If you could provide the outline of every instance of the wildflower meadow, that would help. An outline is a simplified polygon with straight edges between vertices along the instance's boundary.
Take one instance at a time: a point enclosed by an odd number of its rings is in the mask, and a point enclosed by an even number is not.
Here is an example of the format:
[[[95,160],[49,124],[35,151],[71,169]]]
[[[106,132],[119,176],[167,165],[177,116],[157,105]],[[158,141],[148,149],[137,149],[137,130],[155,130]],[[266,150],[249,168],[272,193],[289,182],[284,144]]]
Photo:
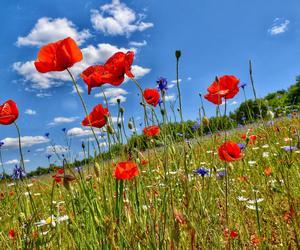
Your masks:
[[[300,249],[300,133],[299,100],[300,81],[286,90],[280,90],[262,98],[258,97],[255,75],[255,61],[245,65],[245,71],[249,72],[248,78],[243,80],[237,75],[220,75],[216,71],[205,93],[190,88],[190,95],[198,95],[196,121],[185,120],[184,115],[188,107],[183,105],[186,100],[181,93],[182,89],[189,87],[180,81],[182,61],[186,51],[178,49],[170,56],[174,67],[176,100],[170,103],[165,100],[171,83],[164,77],[159,77],[150,87],[135,77],[132,67],[136,56],[135,51],[117,51],[102,64],[88,65],[77,78],[72,72],[76,64],[83,60],[84,55],[75,39],[67,36],[63,39],[41,45],[34,61],[35,74],[41,75],[57,72],[64,74],[80,101],[81,107],[85,114],[77,124],[91,132],[89,140],[81,143],[82,160],[72,158],[72,138],[63,127],[61,134],[65,139],[67,151],[58,152],[50,133],[45,130],[44,138],[49,138],[49,146],[54,152],[46,156],[49,163],[48,167],[28,171],[22,140],[19,106],[12,96],[7,96],[1,91],[1,97],[7,100],[0,105],[0,118],[1,130],[12,127],[18,141],[19,160],[10,173],[6,172],[2,159],[7,152],[4,141],[0,142],[1,179],[0,188],[0,249],[247,249]],[[135,108],[141,110],[143,117],[139,120],[127,112],[119,98],[117,101],[117,113],[113,113],[103,86],[115,88],[126,82],[134,86],[139,95]],[[90,95],[97,92],[102,94],[104,101],[89,109]],[[244,97],[244,102],[234,111],[229,111],[229,102],[235,99],[238,94]],[[81,88],[87,88],[88,99],[82,95]],[[214,109],[215,114],[208,114],[207,107]]]

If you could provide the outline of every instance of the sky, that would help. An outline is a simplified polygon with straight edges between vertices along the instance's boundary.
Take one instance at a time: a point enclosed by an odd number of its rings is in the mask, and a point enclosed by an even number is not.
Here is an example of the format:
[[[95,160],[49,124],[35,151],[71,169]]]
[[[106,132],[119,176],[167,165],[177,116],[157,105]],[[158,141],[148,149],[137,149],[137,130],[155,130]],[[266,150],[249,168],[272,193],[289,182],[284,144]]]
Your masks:
[[[204,93],[215,77],[227,74],[237,76],[243,83],[247,83],[247,98],[253,98],[250,86],[248,62],[250,58],[253,63],[253,75],[258,96],[263,96],[270,92],[286,88],[295,82],[295,78],[300,72],[300,31],[299,0],[269,0],[265,1],[257,0],[187,0],[183,1],[175,0],[115,0],[111,1],[105,0],[63,0],[41,1],[12,0],[0,2],[1,21],[0,58],[0,104],[11,98],[17,103],[20,113],[17,122],[20,128],[27,172],[41,166],[46,168],[49,164],[47,155],[51,154],[50,163],[61,164],[53,152],[53,144],[58,153],[68,155],[73,159],[82,159],[81,142],[90,140],[91,134],[88,128],[80,127],[85,114],[79,99],[66,72],[40,74],[35,69],[33,63],[41,46],[71,36],[77,43],[83,52],[84,60],[74,65],[71,69],[77,80],[89,110],[104,101],[99,88],[93,89],[91,95],[87,95],[87,87],[78,75],[88,66],[103,63],[115,52],[133,50],[135,54],[133,71],[143,88],[156,88],[156,78],[162,76],[168,78],[169,88],[167,95],[167,107],[176,100],[177,93],[174,83],[176,70],[175,50],[180,49],[182,53],[179,72],[184,119],[197,119],[200,102],[198,93]],[[140,132],[143,126],[142,121],[143,112],[139,104],[138,90],[132,81],[128,80],[118,87],[104,86],[110,104],[109,109],[112,116],[117,117],[116,99],[120,98],[125,109],[125,125],[131,116],[135,117]],[[1,150],[6,171],[10,172],[19,159],[16,128],[12,126],[0,126],[0,141],[5,143]],[[240,93],[228,103],[229,110],[234,110],[243,100],[243,95]],[[209,115],[214,115],[215,106],[205,101],[205,106]],[[71,140],[72,153],[67,153],[66,138]],[[50,133],[49,138],[45,137],[45,133]]]

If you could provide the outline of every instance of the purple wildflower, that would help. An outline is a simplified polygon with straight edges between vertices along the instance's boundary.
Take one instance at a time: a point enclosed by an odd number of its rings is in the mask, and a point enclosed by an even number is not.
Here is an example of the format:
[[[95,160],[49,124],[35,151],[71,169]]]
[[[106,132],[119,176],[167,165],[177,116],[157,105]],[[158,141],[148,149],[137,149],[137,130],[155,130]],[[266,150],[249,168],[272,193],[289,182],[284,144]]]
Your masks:
[[[193,170],[193,173],[201,175],[203,177],[209,173],[209,170],[204,168],[200,168],[196,170]]]
[[[25,171],[20,167],[22,166],[15,165],[15,168],[13,170],[12,179],[23,179],[26,175]]]
[[[158,90],[163,91],[164,91],[168,90],[167,83],[168,83],[166,78],[162,77],[159,77],[156,82],[158,85]]]
[[[295,146],[284,146],[282,147],[285,151],[290,152],[297,150],[297,147]]]

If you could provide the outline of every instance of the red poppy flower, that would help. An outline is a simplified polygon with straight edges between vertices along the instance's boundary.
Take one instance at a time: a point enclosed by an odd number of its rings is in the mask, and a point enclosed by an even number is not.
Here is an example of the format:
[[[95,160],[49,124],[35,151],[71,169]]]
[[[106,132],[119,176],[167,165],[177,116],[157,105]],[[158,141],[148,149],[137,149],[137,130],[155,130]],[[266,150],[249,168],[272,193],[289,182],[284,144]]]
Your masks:
[[[8,125],[13,123],[18,117],[19,116],[19,112],[16,104],[13,100],[9,100],[0,106],[0,124],[4,125]]]
[[[116,179],[121,180],[129,180],[136,176],[138,176],[139,172],[137,165],[133,162],[128,161],[126,162],[121,162],[117,163],[117,164],[114,175]]]
[[[247,135],[246,134],[242,134],[241,137],[244,141],[245,139],[247,143],[252,144],[256,141],[257,137],[256,135],[251,135],[247,137]]]
[[[61,183],[62,181],[62,177],[56,174],[57,175],[52,176],[52,177],[56,183]]]
[[[229,161],[227,162],[238,160],[241,158],[241,151],[239,145],[234,142],[230,141],[226,141],[225,143],[221,145],[218,149],[219,158],[224,161]]]
[[[126,75],[131,78],[135,77],[134,76],[131,71],[131,67],[134,57],[134,52],[128,51],[126,54],[122,52],[118,52],[111,56],[104,65],[91,66],[84,70],[80,75],[84,81],[88,86],[88,94],[90,94],[92,88],[101,86],[106,83],[113,84],[111,85],[117,86],[121,84],[124,80]]]
[[[238,237],[238,232],[234,230],[232,230],[230,234],[231,238],[234,239]]]
[[[148,164],[149,162],[147,160],[143,159],[141,161],[141,165],[143,165],[143,166]]]
[[[159,91],[156,89],[152,89],[146,88],[144,91],[143,95],[145,99],[148,104],[154,106],[155,108],[158,103],[159,103],[160,97]]]
[[[158,135],[160,132],[160,128],[158,126],[154,125],[146,127],[143,130],[144,134],[150,137]]]
[[[74,40],[69,37],[62,40],[52,43],[50,43],[42,47],[38,53],[38,58],[34,63],[37,70],[41,73],[45,73],[53,71],[63,71],[71,67],[76,63],[82,60],[83,57],[81,51]]]
[[[10,230],[8,235],[10,239],[13,239],[15,236],[15,231],[12,229]]]
[[[105,70],[103,65],[94,65],[96,66],[91,66],[89,67],[80,74],[81,77],[88,86],[88,94],[92,93],[91,92],[91,89],[95,87],[98,87],[104,84],[106,82],[102,79],[105,79]]]
[[[239,83],[239,79],[234,76],[224,75],[217,80],[219,81],[214,81],[208,88],[208,93],[204,97],[209,101],[217,105],[223,104],[222,103],[222,98],[229,99],[233,98],[239,91],[238,85]]]
[[[93,109],[89,116],[85,118],[82,122],[82,125],[85,126],[90,126],[90,125],[94,127],[101,128],[105,125],[107,121],[107,117],[109,114],[109,112],[107,108],[102,108],[104,107],[100,104],[93,108]],[[90,120],[90,124],[89,122]]]

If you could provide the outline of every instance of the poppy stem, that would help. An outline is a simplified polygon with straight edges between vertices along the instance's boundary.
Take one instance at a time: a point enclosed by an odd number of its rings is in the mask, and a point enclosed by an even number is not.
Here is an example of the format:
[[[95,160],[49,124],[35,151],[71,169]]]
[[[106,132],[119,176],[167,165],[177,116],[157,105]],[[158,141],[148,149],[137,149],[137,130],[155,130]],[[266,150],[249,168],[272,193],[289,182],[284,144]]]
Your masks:
[[[179,105],[180,113],[179,111],[180,115],[181,123],[183,124],[182,106],[181,95],[180,87],[179,82],[179,57],[176,57],[176,77],[177,89],[178,93]]]
[[[25,172],[26,172],[25,170],[25,166],[23,154],[22,150],[21,141],[21,137],[20,130],[17,124],[16,123],[15,121],[14,124],[17,130],[18,135],[19,151],[21,159],[21,165],[24,171]]]
[[[249,60],[249,71],[250,79],[251,83],[254,96],[255,100],[256,103],[257,101],[257,97],[255,88],[254,83],[252,71],[252,62],[253,61]],[[260,119],[262,119],[262,115],[261,102],[258,102],[259,111],[260,115]]]
[[[142,102],[144,110],[145,121],[145,125],[148,126],[149,126],[147,113],[146,108],[146,104],[145,99],[143,93],[143,91],[140,85],[135,78],[131,78],[131,79],[136,85],[139,89],[141,93],[142,98]]]
[[[78,88],[77,82],[76,81],[69,69],[68,68],[66,69],[70,76],[72,80],[72,82],[79,97],[81,101],[83,107],[85,111],[87,119],[88,119],[90,127],[97,144],[99,152],[100,155],[101,151],[101,150],[99,142],[96,135],[89,118],[89,114],[87,108]]]

